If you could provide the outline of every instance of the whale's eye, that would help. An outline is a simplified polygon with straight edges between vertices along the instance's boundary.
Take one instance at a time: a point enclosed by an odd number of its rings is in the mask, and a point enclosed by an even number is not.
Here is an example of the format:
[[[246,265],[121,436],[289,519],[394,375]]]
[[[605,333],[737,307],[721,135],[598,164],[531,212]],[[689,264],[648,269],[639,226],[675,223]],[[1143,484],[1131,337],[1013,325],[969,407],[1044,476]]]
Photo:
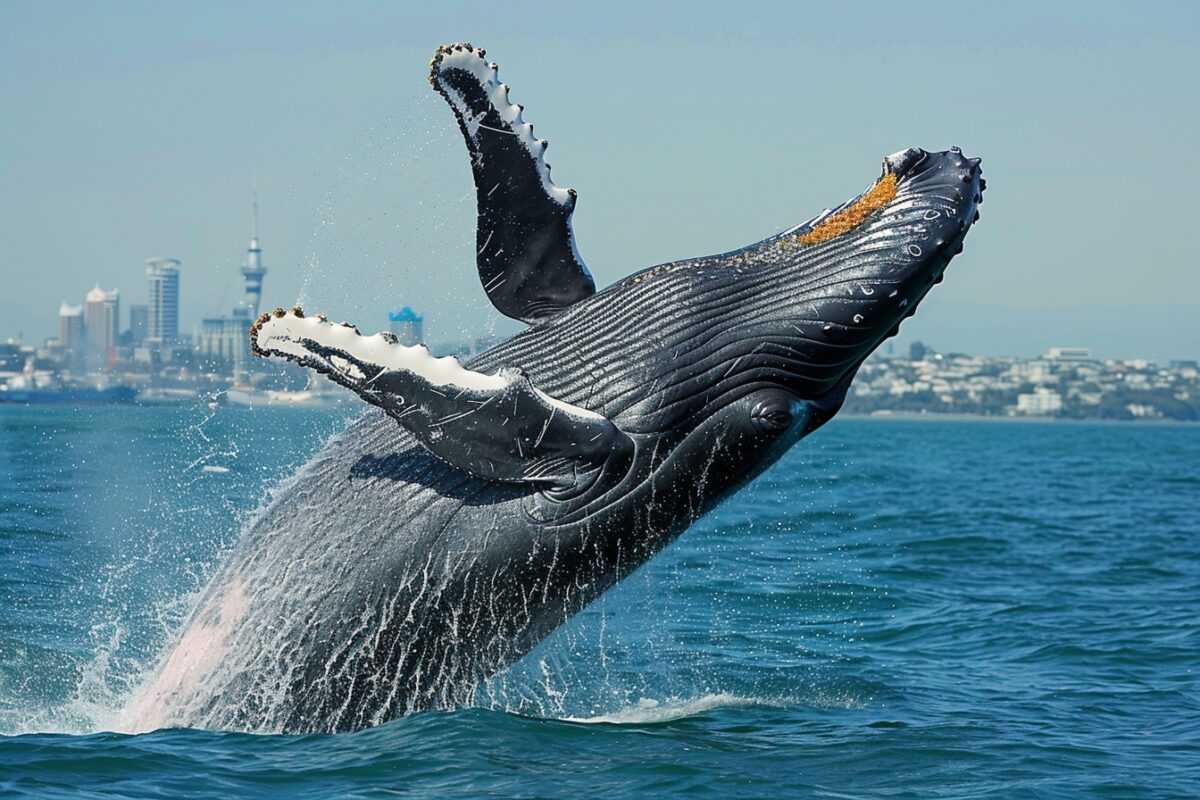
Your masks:
[[[789,428],[793,422],[794,416],[789,405],[774,401],[764,401],[756,404],[751,411],[751,421],[755,428],[761,432],[774,435],[781,433]]]
[[[860,198],[850,206],[830,216],[806,232],[797,236],[796,241],[803,245],[817,244],[847,233],[860,225],[874,212],[884,207],[895,199],[897,191],[896,174],[890,173],[881,178]]]

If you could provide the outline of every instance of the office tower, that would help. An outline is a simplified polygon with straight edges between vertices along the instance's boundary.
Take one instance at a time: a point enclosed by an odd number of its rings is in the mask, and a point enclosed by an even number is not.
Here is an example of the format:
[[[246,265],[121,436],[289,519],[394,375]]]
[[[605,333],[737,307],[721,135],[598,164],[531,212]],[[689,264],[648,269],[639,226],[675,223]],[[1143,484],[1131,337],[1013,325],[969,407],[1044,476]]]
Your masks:
[[[174,344],[178,336],[179,314],[179,276],[180,260],[168,258],[156,257],[147,260],[147,274],[149,294],[149,310],[146,342],[153,345],[168,346]]]
[[[106,291],[97,285],[85,296],[84,313],[84,329],[90,352],[94,355],[109,359],[116,344],[119,331],[119,294],[118,290]]]
[[[59,343],[64,350],[70,352],[79,352],[82,348],[84,333],[84,310],[82,306],[71,306],[64,302],[60,305],[59,316]]]

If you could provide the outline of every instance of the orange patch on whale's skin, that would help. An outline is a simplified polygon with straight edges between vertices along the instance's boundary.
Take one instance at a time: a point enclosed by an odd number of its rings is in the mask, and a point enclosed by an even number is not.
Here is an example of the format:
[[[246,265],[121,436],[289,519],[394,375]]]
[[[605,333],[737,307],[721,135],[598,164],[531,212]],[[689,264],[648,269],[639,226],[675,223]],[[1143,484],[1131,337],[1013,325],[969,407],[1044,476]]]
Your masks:
[[[894,200],[897,192],[895,174],[888,174],[883,177],[854,204],[822,221],[811,230],[797,236],[796,241],[803,245],[812,245],[826,241],[848,232],[861,224],[873,213]]]

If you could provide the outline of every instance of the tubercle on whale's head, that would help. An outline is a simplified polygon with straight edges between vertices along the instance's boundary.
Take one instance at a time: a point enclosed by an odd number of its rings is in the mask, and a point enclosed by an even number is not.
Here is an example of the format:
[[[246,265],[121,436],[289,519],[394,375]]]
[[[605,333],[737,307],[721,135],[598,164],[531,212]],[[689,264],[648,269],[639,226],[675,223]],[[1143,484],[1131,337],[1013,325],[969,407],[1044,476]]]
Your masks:
[[[921,198],[922,189],[912,186],[921,176],[958,168],[958,174],[953,176],[965,184],[975,183],[980,177],[980,159],[963,157],[962,150],[956,147],[944,152],[931,153],[919,148],[907,148],[884,158],[880,177],[863,193],[834,210],[827,211],[779,239],[778,246],[801,245],[809,246],[823,243],[856,230],[879,212],[884,212],[894,203]],[[980,202],[984,183],[980,178],[975,189],[972,207]],[[963,193],[961,187],[954,186],[959,201],[967,201],[970,196]]]
[[[805,409],[806,432],[815,429],[836,414],[861,363],[909,317],[962,248],[965,235],[977,218],[984,187],[979,159],[968,158],[957,148],[935,153],[912,147],[884,159],[882,174],[864,193],[788,231],[741,250],[694,261],[663,265],[626,281],[628,289],[657,282],[692,292],[689,302],[709,320],[723,319],[725,323],[678,327],[682,332],[659,348],[662,358],[655,361],[658,392],[669,395],[670,403],[655,396],[633,407],[631,415],[644,430],[683,428],[750,393],[773,387],[791,394]]]
[[[794,373],[794,378],[783,382],[807,399],[823,399],[843,393],[860,365],[884,340],[896,334],[902,320],[911,315],[932,286],[940,282],[951,259],[962,251],[965,234],[978,218],[984,185],[979,158],[968,158],[956,147],[938,153],[912,147],[884,158],[881,176],[860,196],[773,240],[777,287],[763,321],[769,342],[781,355],[785,373]]]

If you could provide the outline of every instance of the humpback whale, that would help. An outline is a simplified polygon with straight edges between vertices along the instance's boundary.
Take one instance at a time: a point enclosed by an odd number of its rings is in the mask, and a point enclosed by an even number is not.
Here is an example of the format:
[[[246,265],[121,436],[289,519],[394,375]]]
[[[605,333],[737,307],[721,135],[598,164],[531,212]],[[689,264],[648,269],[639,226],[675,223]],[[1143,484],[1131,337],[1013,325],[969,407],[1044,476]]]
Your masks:
[[[914,310],[962,247],[985,189],[979,161],[954,148],[936,153],[913,147],[884,158],[881,174],[862,194],[801,224],[737,250],[649,267],[598,291],[571,234],[577,194],[553,183],[540,140],[481,49],[457,43],[439,48],[431,63],[430,82],[451,106],[469,153],[477,198],[477,267],[484,291],[498,310],[529,327],[465,363],[293,308],[262,315],[251,328],[255,354],[294,361],[356,393],[370,408],[284,485],[217,571],[175,643],[125,711],[124,726],[133,730],[178,726],[277,732],[345,731],[376,725],[405,713],[470,704],[480,683],[517,659],[837,413],[858,367]]]

